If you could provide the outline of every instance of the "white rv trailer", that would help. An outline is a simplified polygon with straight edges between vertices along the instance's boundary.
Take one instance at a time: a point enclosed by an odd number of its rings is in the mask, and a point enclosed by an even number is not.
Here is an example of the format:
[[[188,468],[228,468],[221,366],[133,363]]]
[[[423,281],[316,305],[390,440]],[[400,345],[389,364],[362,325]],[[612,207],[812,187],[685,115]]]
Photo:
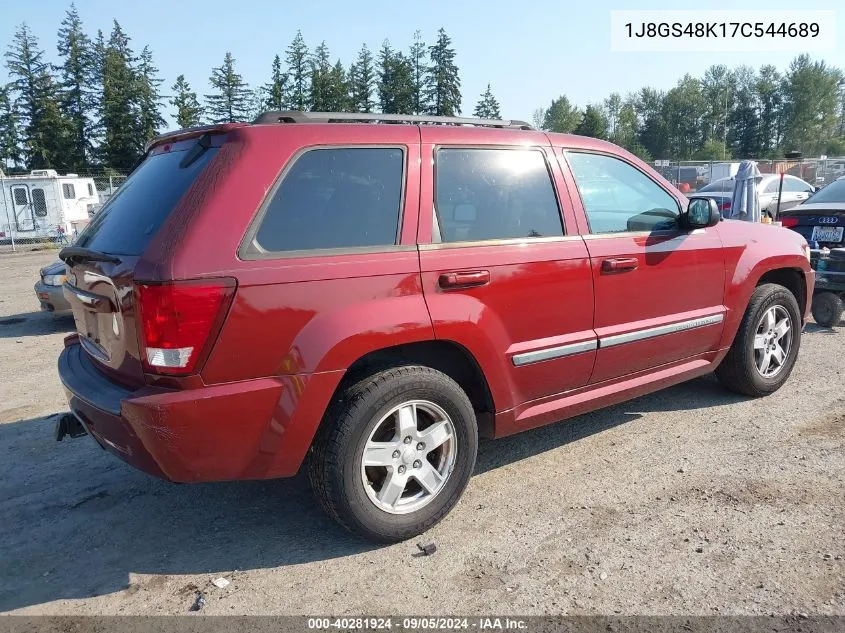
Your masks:
[[[6,176],[0,171],[0,240],[60,239],[63,234],[70,239],[88,223],[100,200],[93,178],[80,177],[75,174],[60,175],[53,169],[32,170],[29,174]]]

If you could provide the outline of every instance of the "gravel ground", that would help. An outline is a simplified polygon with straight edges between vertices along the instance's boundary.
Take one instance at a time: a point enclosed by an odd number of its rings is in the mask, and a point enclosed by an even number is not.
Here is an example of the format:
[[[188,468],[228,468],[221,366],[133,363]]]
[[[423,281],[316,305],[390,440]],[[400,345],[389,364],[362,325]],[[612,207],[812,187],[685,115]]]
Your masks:
[[[135,471],[98,448],[90,438],[56,443],[52,438],[54,416],[66,408],[54,365],[64,335],[74,323],[40,312],[32,289],[39,267],[52,261],[55,252],[0,255],[0,364],[0,526],[0,611],[36,614],[186,614],[198,588],[206,592],[208,614],[487,614],[491,609],[501,614],[845,614],[845,404],[841,358],[845,333],[807,326],[797,367],[786,387],[771,397],[752,401],[724,392],[713,378],[704,378],[566,422],[482,445],[476,474],[456,510],[422,539],[438,546],[433,556],[415,556],[416,542],[378,548],[350,537],[316,509],[304,478],[277,481],[173,486]],[[221,576],[231,581],[223,590],[210,583]]]

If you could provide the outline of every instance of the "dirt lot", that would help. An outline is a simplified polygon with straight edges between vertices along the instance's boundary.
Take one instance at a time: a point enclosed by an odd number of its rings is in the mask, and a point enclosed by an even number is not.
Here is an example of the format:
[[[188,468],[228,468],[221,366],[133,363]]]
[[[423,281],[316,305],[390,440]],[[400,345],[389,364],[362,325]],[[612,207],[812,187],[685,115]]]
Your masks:
[[[0,254],[0,526],[0,611],[58,614],[186,614],[198,588],[206,590],[209,614],[383,614],[488,613],[491,609],[503,614],[845,614],[845,403],[842,368],[845,334],[808,326],[797,368],[786,388],[767,399],[752,401],[726,393],[709,377],[586,416],[482,446],[476,474],[455,512],[423,538],[439,548],[432,557],[417,557],[415,542],[379,548],[351,538],[315,508],[305,480],[177,486],[139,474],[97,447],[90,438],[55,443],[52,438],[54,416],[66,408],[54,364],[71,321],[39,313],[32,288],[39,267],[53,260],[54,253]],[[209,583],[220,576],[232,582],[222,590]]]

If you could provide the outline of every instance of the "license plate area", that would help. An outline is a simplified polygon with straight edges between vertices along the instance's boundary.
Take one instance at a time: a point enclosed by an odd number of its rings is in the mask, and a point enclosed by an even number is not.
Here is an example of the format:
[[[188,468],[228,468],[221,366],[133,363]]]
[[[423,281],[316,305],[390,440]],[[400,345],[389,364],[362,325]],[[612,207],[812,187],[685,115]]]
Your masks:
[[[810,240],[815,241],[829,243],[837,243],[842,241],[845,230],[845,227],[814,226]]]

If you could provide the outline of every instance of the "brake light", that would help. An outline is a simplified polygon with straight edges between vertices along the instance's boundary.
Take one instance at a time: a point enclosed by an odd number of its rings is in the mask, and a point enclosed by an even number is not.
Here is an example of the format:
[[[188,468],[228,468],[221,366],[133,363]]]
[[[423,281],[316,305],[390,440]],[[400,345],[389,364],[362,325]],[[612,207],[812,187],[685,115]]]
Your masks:
[[[727,201],[720,203],[718,206],[718,210],[721,211],[730,210],[732,206],[732,201]]]
[[[781,226],[789,228],[794,227],[799,224],[799,219],[794,217],[786,217],[781,219]]]
[[[208,349],[218,332],[233,297],[235,288],[235,280],[226,278],[213,280],[179,281],[161,284],[136,284],[135,289],[140,326],[139,331],[141,357],[145,370],[155,373],[173,375],[187,375],[192,373],[208,353]]]

